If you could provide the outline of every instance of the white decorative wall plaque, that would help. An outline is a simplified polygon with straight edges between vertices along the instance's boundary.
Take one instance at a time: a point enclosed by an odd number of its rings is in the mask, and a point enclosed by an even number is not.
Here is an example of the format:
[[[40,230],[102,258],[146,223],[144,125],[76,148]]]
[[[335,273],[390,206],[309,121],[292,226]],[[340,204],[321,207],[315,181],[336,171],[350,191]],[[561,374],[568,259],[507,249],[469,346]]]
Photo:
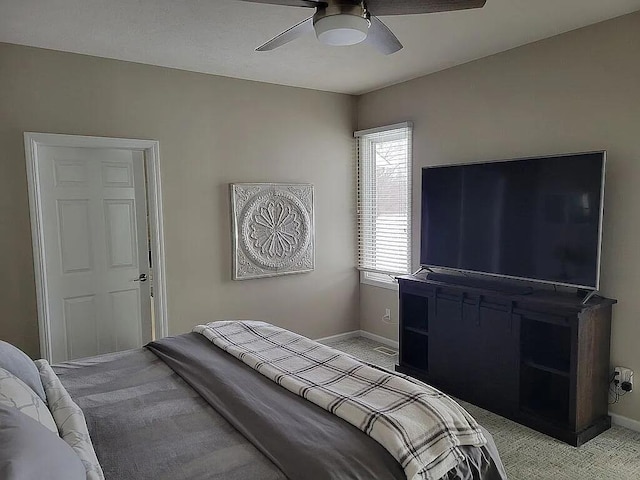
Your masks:
[[[307,184],[260,183],[230,183],[233,245],[233,280],[241,280],[313,271],[315,262],[314,253],[314,212],[313,185]]]

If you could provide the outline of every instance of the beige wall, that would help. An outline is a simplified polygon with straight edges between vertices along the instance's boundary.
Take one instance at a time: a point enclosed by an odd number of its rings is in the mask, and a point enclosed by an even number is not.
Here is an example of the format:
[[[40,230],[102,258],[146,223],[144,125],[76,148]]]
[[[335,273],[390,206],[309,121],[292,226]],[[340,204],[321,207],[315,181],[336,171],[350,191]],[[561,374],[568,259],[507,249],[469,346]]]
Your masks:
[[[399,314],[398,309],[397,290],[391,290],[375,286],[360,284],[359,306],[360,328],[365,331],[390,339],[397,342],[398,340],[398,322]],[[384,322],[382,318],[385,314],[386,309],[390,309],[391,313],[391,321]]]
[[[170,334],[188,332],[195,323],[228,318],[263,319],[315,338],[357,329],[358,287],[354,253],[352,140],[355,100],[349,96],[297,89],[45,50],[0,44],[0,338],[14,343],[33,356],[38,356],[38,336],[23,138],[23,131],[154,139],[160,142],[164,203],[169,316]],[[316,216],[316,270],[311,273],[278,278],[232,282],[228,182],[307,182],[315,184]]]
[[[608,154],[602,269],[602,292],[619,300],[614,312],[611,364],[627,366],[640,372],[640,136],[640,13],[635,13],[375,92],[360,97],[358,105],[358,128],[363,129],[408,120],[414,121],[414,224],[419,226],[420,170],[423,165],[452,163],[606,149]],[[384,308],[397,307],[396,292],[361,285],[361,328],[382,335],[396,335],[379,320]],[[635,392],[625,397],[612,410],[640,421],[640,393]],[[414,228],[414,264],[418,261],[419,228]]]
[[[35,357],[39,352],[25,166],[22,133],[28,131],[155,139],[160,141],[165,210],[170,334],[188,331],[194,323],[223,318],[261,318],[316,338],[359,328],[396,340],[398,327],[381,322],[386,307],[397,320],[397,292],[358,284],[354,266],[353,177],[351,158],[354,100],[349,97],[31,48],[0,44],[0,307],[0,338],[16,344]],[[425,165],[602,149],[609,151],[602,281],[603,292],[620,300],[615,311],[611,361],[640,371],[640,319],[634,299],[640,280],[640,252],[636,243],[640,233],[640,134],[640,14],[636,13],[362,96],[358,100],[358,129],[409,120],[414,121],[414,202],[419,205],[419,170]],[[316,184],[316,271],[309,274],[241,282],[231,282],[228,182],[297,181]],[[640,394],[630,394],[614,410],[640,421]],[[418,232],[415,228],[414,259],[418,258]],[[419,209],[414,208],[414,223],[419,224]]]

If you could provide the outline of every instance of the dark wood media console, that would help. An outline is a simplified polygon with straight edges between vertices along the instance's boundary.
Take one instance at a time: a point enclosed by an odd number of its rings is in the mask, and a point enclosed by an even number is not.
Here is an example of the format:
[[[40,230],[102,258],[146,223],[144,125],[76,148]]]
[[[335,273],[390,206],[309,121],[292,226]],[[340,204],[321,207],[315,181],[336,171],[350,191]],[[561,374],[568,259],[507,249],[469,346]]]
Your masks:
[[[581,298],[569,293],[549,291],[507,292],[481,286],[461,285],[432,280],[422,275],[400,277],[400,355],[397,370],[423,380],[449,394],[494,412],[575,446],[579,446],[610,427],[611,420],[608,414],[609,361],[612,306],[616,300],[593,297],[583,306]]]

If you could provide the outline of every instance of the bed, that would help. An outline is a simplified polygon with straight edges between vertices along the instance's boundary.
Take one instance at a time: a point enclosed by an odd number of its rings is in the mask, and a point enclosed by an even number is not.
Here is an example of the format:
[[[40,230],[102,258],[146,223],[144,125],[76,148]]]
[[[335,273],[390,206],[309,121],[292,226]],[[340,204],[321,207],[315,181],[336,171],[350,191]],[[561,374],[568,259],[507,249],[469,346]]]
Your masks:
[[[208,338],[205,325],[200,331],[159,340],[139,349],[53,365],[53,370],[69,396],[82,412],[101,471],[107,480],[160,479],[172,480],[203,479],[237,480],[246,479],[381,479],[398,480],[408,478],[406,467],[386,448],[360,425],[345,420],[339,408],[321,408],[322,400],[306,394],[300,395],[287,376],[281,375],[274,381],[263,369],[275,362],[266,362],[261,352],[253,360],[241,341],[224,346],[215,344],[225,338]],[[426,471],[412,477],[439,480],[505,480],[506,476],[490,434],[476,424],[483,445],[457,445],[451,448],[456,458],[455,466],[436,478]],[[289,352],[294,344],[305,346],[304,351],[322,352],[321,366],[338,361],[354,370],[356,358],[321,345],[282,330],[284,348]],[[395,375],[369,364],[355,369],[368,368],[374,374],[404,382]],[[299,367],[302,356],[297,353],[286,361]],[[253,330],[259,322],[226,322],[232,325],[249,325]],[[439,399],[453,401],[436,390]],[[351,382],[351,377],[341,375],[341,381]],[[457,422],[453,429],[462,430]]]

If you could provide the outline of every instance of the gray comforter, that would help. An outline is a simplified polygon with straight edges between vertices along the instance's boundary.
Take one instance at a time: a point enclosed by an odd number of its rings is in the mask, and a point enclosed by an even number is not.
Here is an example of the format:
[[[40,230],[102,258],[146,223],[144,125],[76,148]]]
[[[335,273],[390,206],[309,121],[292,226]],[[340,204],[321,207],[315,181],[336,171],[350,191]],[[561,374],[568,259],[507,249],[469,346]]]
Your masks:
[[[68,391],[84,412],[93,444],[107,480],[199,480],[220,479],[239,480],[254,479],[281,480],[286,478],[278,469],[175,373],[146,348],[64,363],[53,367]]]
[[[85,413],[96,452],[108,480],[173,479],[292,479],[405,479],[403,471],[388,452],[373,440],[349,424],[277,385],[213,345],[201,335],[191,333],[154,342],[147,348],[66,363],[54,367],[62,382]],[[467,448],[467,458],[443,480],[506,480],[492,440],[486,448]]]

